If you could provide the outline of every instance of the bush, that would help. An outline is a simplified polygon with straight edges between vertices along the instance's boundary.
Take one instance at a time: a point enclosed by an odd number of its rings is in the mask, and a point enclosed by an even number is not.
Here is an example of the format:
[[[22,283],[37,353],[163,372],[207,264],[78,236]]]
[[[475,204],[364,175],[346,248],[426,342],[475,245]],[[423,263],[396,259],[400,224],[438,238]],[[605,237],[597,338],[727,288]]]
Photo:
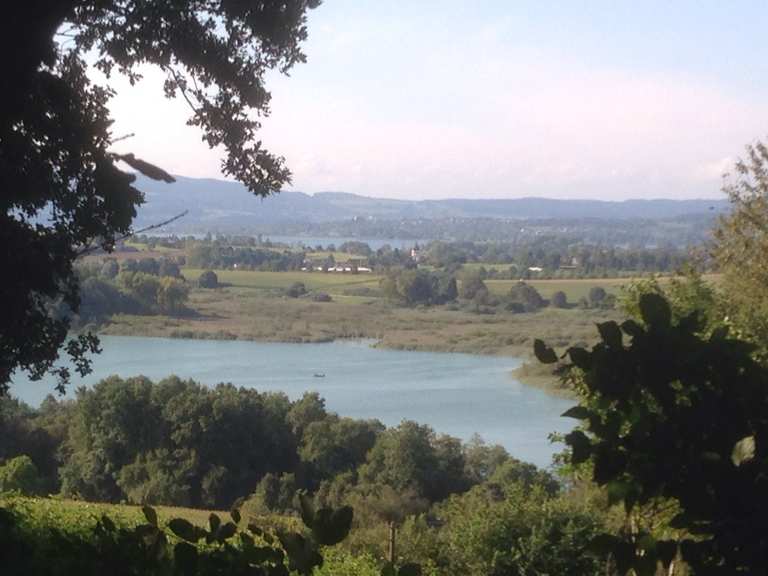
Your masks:
[[[324,292],[315,292],[312,297],[313,301],[318,302],[330,302],[332,301],[332,297],[328,294]]]
[[[302,282],[295,282],[285,292],[286,296],[293,298],[297,298],[308,293],[305,286]]]
[[[200,274],[198,281],[198,286],[202,288],[210,289],[214,289],[218,287],[218,278],[215,272],[211,270],[207,270]]]

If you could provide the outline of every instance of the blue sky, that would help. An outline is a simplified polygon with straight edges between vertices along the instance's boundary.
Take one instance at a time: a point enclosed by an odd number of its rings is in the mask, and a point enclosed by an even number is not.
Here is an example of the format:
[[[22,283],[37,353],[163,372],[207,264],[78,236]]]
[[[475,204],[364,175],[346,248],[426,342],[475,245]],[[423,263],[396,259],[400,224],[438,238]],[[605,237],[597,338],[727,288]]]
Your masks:
[[[272,115],[264,121],[263,142],[274,152],[285,156],[294,174],[292,189],[310,192],[334,190],[397,198],[497,197],[543,196],[564,198],[719,197],[722,174],[742,152],[744,145],[768,134],[768,14],[767,2],[637,2],[366,1],[328,0],[310,15],[306,64],[296,67],[289,78],[271,74]],[[208,151],[193,128],[182,125],[187,112],[181,102],[163,101],[159,75],[150,73],[138,88],[121,87],[113,107],[118,131],[137,133],[125,146],[179,174],[220,178],[217,151]]]

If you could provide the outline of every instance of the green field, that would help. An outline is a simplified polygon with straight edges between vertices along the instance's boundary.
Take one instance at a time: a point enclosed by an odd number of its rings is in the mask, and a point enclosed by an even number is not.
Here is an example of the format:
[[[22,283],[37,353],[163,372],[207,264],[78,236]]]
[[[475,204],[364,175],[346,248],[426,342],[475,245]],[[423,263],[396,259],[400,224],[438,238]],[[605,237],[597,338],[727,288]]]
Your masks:
[[[312,291],[316,290],[338,295],[349,289],[362,288],[378,289],[381,276],[369,273],[354,274],[350,273],[332,273],[296,271],[278,272],[235,270],[215,270],[219,282],[238,288],[248,288],[264,290],[272,290],[285,289],[297,282],[302,282],[308,290]],[[189,281],[195,281],[204,270],[200,269],[184,267],[181,272]]]
[[[31,497],[11,497],[6,499],[0,499],[0,507],[16,510],[23,513],[26,520],[32,523],[39,523],[69,531],[75,531],[93,528],[100,518],[105,514],[117,523],[124,526],[135,526],[146,521],[140,506],[86,502],[66,499]],[[208,521],[209,515],[214,512],[223,518],[229,515],[225,512],[166,506],[156,506],[155,510],[161,524],[167,523],[170,519],[180,517],[203,527]]]

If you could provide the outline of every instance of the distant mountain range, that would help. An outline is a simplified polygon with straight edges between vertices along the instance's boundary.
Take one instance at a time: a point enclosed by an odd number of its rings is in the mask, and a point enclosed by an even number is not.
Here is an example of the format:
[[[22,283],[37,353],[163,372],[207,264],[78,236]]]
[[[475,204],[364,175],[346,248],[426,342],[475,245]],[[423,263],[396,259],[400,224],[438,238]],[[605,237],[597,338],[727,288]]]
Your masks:
[[[175,184],[166,184],[139,177],[136,186],[145,193],[146,203],[139,209],[136,228],[165,220],[185,210],[190,212],[168,229],[178,232],[228,232],[258,230],[260,226],[293,223],[317,224],[357,219],[380,220],[419,220],[482,218],[517,220],[540,219],[634,219],[657,220],[699,215],[715,215],[727,210],[727,200],[672,200],[666,199],[617,201],[545,199],[541,198],[491,199],[399,200],[366,197],[344,192],[326,192],[310,195],[299,192],[285,192],[263,199],[257,198],[239,183],[210,179],[197,179],[178,176]]]

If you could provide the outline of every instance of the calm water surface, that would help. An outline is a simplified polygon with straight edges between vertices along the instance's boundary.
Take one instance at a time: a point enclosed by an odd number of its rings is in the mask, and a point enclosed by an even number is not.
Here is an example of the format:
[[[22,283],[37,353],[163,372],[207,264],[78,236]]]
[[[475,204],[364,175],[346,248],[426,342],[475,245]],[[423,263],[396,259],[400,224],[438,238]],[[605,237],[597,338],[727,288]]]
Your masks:
[[[295,344],[102,336],[103,353],[94,358],[94,372],[86,378],[73,380],[75,384],[88,386],[109,375],[130,376],[142,374],[154,380],[173,374],[209,385],[224,382],[265,391],[282,391],[294,400],[307,390],[317,390],[326,400],[326,407],[344,416],[380,419],[385,425],[396,425],[405,418],[431,425],[436,431],[467,439],[478,432],[486,441],[503,444],[515,457],[547,467],[558,446],[552,446],[546,438],[551,431],[568,432],[574,421],[558,417],[571,403],[522,385],[510,376],[510,371],[520,364],[520,360],[507,357],[491,357],[462,354],[397,351],[372,348],[368,342],[339,342],[319,344]],[[13,394],[30,404],[37,405],[53,388],[53,379],[30,383],[25,377],[17,377],[12,387]]]

